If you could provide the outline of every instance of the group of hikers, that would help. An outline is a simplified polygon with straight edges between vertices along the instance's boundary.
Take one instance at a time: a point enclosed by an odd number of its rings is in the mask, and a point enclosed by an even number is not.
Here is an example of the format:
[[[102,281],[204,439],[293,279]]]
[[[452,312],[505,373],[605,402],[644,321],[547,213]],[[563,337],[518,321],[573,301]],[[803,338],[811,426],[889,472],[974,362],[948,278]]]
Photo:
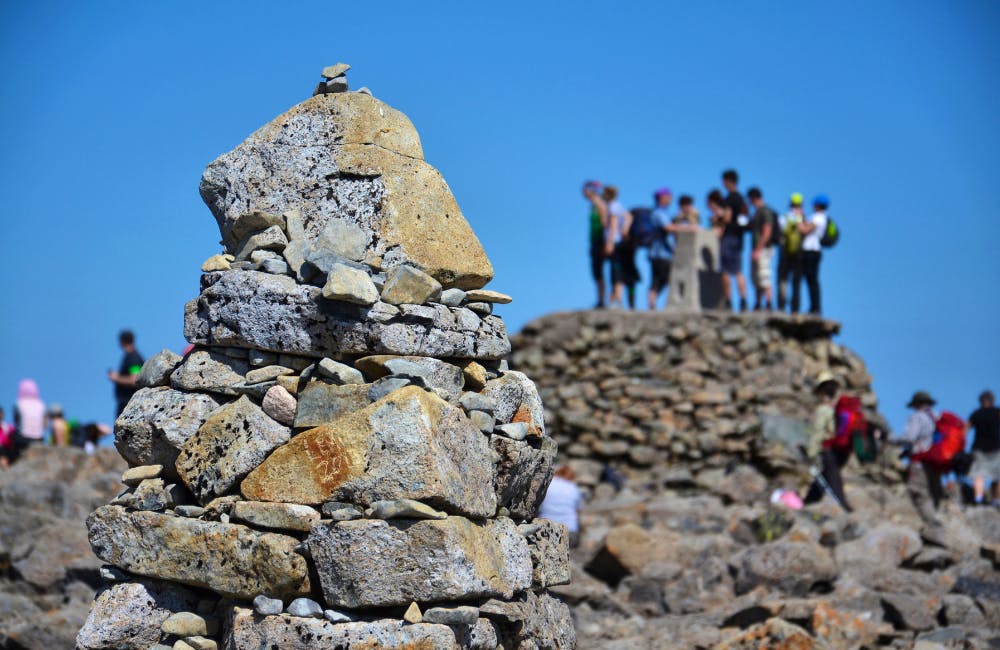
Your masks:
[[[936,402],[927,391],[916,391],[907,405],[912,412],[899,439],[903,445],[901,457],[909,461],[909,472],[919,465],[924,472],[931,507],[936,511],[945,496],[945,480],[954,477],[971,477],[971,502],[976,505],[989,504],[1000,507],[1000,414],[993,392],[986,390],[979,395],[979,406],[966,421],[950,411],[934,411]],[[818,501],[827,493],[846,510],[851,510],[843,489],[841,470],[853,455],[861,462],[872,462],[879,452],[878,446],[886,442],[884,432],[866,421],[859,398],[842,393],[838,380],[831,373],[823,373],[817,378],[814,390],[818,400],[810,428],[811,434],[803,452],[813,464],[815,477],[804,500],[806,504]],[[986,497],[987,484],[992,494]]]
[[[13,462],[30,446],[40,444],[62,447],[72,446],[82,448],[88,453],[94,453],[101,438],[112,432],[110,425],[95,422],[83,423],[76,419],[67,418],[62,405],[55,403],[47,404],[42,400],[37,382],[29,377],[19,382],[13,413],[13,422],[6,421],[4,409],[0,406],[0,469],[5,469]],[[123,355],[118,371],[108,371],[108,378],[113,383],[116,405],[116,417],[121,414],[132,395],[138,390],[136,381],[144,360],[135,348],[135,335],[130,330],[122,330],[118,339]]]
[[[791,194],[787,212],[780,215],[765,202],[763,192],[757,187],[750,188],[745,199],[739,190],[739,175],[734,169],[723,171],[721,180],[725,191],[712,189],[705,200],[710,214],[706,225],[719,237],[719,263],[726,309],[733,309],[732,282],[736,281],[740,312],[748,309],[746,280],[743,272],[745,241],[749,234],[751,242],[751,276],[755,291],[754,309],[772,310],[775,305],[772,265],[776,248],[778,287],[776,306],[779,311],[799,312],[801,304],[800,284],[805,280],[809,295],[809,313],[821,314],[819,271],[823,248],[833,246],[839,238],[839,229],[828,213],[830,199],[819,193],[812,201],[812,212],[807,216],[803,197],[799,192]],[[648,252],[651,280],[648,296],[649,309],[656,309],[659,298],[669,286],[675,239],[678,233],[702,228],[701,219],[691,195],[682,195],[677,199],[678,210],[672,213],[673,193],[665,186],[653,192],[653,208],[637,207],[627,210],[618,199],[618,187],[591,180],[584,183],[583,194],[590,204],[589,222],[591,271],[597,288],[597,308],[622,306],[625,299],[630,309],[635,309],[635,289],[641,278],[635,259],[637,250],[644,247]],[[607,268],[610,267],[611,290],[608,296]]]

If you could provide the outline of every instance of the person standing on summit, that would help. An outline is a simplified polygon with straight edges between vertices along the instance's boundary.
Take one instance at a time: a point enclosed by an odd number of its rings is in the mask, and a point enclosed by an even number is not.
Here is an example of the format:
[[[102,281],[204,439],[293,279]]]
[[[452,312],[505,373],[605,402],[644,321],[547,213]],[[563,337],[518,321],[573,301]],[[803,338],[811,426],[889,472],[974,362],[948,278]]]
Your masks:
[[[122,330],[119,335],[119,345],[123,351],[123,356],[118,372],[108,370],[108,377],[114,385],[114,391],[116,403],[116,418],[121,414],[133,394],[137,391],[136,380],[144,362],[143,358],[135,348],[135,335],[129,330]]]
[[[754,310],[764,309],[768,310],[772,309],[773,292],[772,273],[773,244],[777,235],[777,219],[775,211],[765,204],[761,190],[755,186],[748,190],[748,196],[754,208],[753,218],[751,223],[752,241],[751,266],[753,280],[755,291],[755,299]]]
[[[815,315],[821,315],[821,300],[819,278],[819,270],[822,253],[822,240],[827,228],[828,219],[826,211],[830,204],[830,200],[825,195],[821,194],[816,196],[813,202],[814,213],[805,221],[799,224],[799,230],[803,237],[801,247],[800,263],[799,268],[793,275],[793,286],[791,311],[797,313],[800,307],[800,282],[803,276],[808,286],[810,304],[809,313]]]
[[[589,252],[592,276],[595,282],[597,291],[597,301],[595,307],[599,309],[605,307],[605,298],[607,289],[605,277],[605,264],[608,258],[605,248],[606,233],[608,225],[607,212],[607,207],[601,196],[602,187],[600,182],[592,180],[585,183],[583,187],[583,195],[590,204],[589,222]]]
[[[731,288],[732,276],[736,279],[740,300],[739,310],[744,313],[747,308],[747,293],[746,282],[742,269],[742,258],[744,234],[749,221],[747,204],[738,190],[738,174],[734,169],[728,169],[722,173],[722,181],[727,193],[725,200],[728,215],[725,221],[720,242],[720,255],[723,289],[726,302],[726,309],[732,309]]]
[[[611,307],[622,307],[626,286],[628,287],[629,306],[634,309],[634,288],[639,279],[635,264],[635,248],[630,236],[633,216],[618,200],[618,188],[608,184],[603,190],[602,197],[607,207],[608,223],[605,251],[612,257],[612,277],[613,287],[610,300]]]

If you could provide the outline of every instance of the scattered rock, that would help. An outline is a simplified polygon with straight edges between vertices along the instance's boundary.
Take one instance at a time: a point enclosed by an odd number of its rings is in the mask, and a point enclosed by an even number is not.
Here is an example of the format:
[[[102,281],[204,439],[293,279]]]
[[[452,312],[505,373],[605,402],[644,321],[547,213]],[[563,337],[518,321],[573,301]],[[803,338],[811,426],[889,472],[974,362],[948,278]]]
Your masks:
[[[382,299],[391,304],[398,305],[406,303],[413,304],[422,304],[440,297],[442,290],[441,284],[431,276],[418,269],[404,265],[399,265],[389,271],[385,285],[382,291]]]
[[[324,611],[320,604],[310,598],[300,597],[293,600],[289,605],[287,609],[288,613],[294,616],[309,618],[324,618]]]
[[[446,519],[448,514],[434,509],[427,505],[411,499],[398,499],[396,500],[382,500],[374,502],[365,512],[366,516],[376,519],[393,519],[400,518],[423,519]]]
[[[340,263],[334,263],[328,273],[326,282],[322,290],[322,294],[324,298],[368,306],[376,303],[379,299],[379,293],[370,277],[365,271]]]
[[[136,380],[136,385],[141,388],[165,386],[169,385],[171,373],[181,364],[183,358],[168,349],[164,349],[146,360]]]
[[[286,426],[291,426],[294,422],[298,403],[295,397],[288,392],[283,386],[276,385],[270,387],[264,395],[262,402],[262,411],[274,420]]]

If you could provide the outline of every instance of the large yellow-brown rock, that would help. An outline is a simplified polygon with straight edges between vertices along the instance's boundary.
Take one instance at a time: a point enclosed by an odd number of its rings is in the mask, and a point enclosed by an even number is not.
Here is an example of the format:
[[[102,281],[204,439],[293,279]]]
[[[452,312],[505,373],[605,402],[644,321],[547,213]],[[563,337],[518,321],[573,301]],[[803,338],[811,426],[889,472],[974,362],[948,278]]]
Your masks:
[[[219,157],[206,168],[199,190],[215,216],[227,249],[234,253],[238,242],[233,230],[236,223],[253,212],[296,215],[287,225],[289,248],[302,257],[318,257],[347,231],[365,252],[354,259],[384,270],[405,263],[429,273],[445,287],[482,288],[493,276],[492,266],[439,171],[424,161],[418,135],[407,117],[368,95],[352,93],[319,95],[298,105],[255,132],[232,151]]]
[[[496,509],[496,497],[493,488],[493,461],[487,440],[460,409],[449,404],[434,394],[416,386],[405,386],[361,410],[347,414],[329,424],[305,431],[275,451],[242,481],[241,490],[246,499],[316,504],[332,499],[366,506],[377,500],[406,498],[418,500],[447,511],[477,517],[493,516]]]

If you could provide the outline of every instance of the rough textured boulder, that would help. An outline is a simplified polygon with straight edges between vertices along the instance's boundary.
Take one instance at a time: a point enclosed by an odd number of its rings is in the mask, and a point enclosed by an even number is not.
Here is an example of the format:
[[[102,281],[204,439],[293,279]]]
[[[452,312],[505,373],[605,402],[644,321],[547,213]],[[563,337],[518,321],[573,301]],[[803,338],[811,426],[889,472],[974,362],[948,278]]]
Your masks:
[[[394,522],[359,520],[315,526],[309,537],[309,547],[327,601],[336,606],[351,608],[405,605],[413,601],[465,600],[491,596],[511,597],[514,593],[531,587],[532,563],[527,543],[510,520],[500,518],[479,524],[460,517],[450,517],[444,520],[398,520]],[[355,553],[353,549],[366,549],[364,554]],[[382,570],[391,565],[392,571]]]
[[[177,472],[194,495],[203,502],[224,494],[264,460],[271,451],[289,440],[291,430],[272,419],[247,397],[243,396],[237,400],[217,409],[182,447],[176,463]]]
[[[493,269],[440,174],[423,160],[419,139],[407,117],[368,95],[356,93],[320,94],[297,106],[254,133],[246,141],[208,166],[201,181],[201,194],[217,218],[225,245],[234,253],[237,242],[232,229],[243,215],[257,211],[278,214],[294,210],[302,216],[305,240],[314,240],[331,220],[344,220],[360,228],[366,237],[363,262],[386,268],[405,263],[421,268],[447,287],[479,288],[492,279]]]
[[[115,446],[125,459],[133,465],[161,464],[171,476],[175,476],[174,466],[180,449],[187,440],[193,436],[209,416],[219,405],[218,398],[207,394],[183,392],[166,387],[143,388],[135,393],[115,423]]]
[[[294,550],[298,542],[295,538],[275,533],[258,533],[240,525],[201,521],[143,511],[129,512],[118,506],[104,506],[95,511],[87,520],[90,541],[96,555],[104,561],[136,574],[208,589],[222,595],[249,599],[260,593],[287,596],[308,593],[309,587],[306,560]]]
[[[77,636],[77,647],[83,650],[146,650],[161,641],[165,636],[160,626],[172,613],[194,609],[199,599],[196,593],[173,584],[142,580],[135,582],[114,584],[98,594],[86,622]]]
[[[458,409],[449,405],[434,394],[412,385],[398,390],[360,411],[346,415],[330,424],[304,432],[276,451],[243,481],[240,491],[249,499],[317,504],[330,499],[369,505],[376,500],[406,498],[422,500],[452,512],[485,518],[496,511],[496,499],[491,484],[493,468],[487,440]]]

